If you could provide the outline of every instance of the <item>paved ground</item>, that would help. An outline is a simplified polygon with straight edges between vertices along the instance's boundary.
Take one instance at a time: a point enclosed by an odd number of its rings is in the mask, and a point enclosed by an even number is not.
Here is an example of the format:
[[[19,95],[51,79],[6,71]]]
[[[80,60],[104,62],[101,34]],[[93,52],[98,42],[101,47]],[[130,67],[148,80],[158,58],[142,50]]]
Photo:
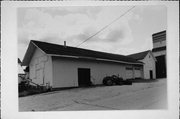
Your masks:
[[[61,91],[51,92],[43,94],[19,98],[19,110],[22,111],[33,111],[31,110],[40,111],[45,111],[78,110],[117,110],[150,109],[165,109],[167,108],[167,104],[166,79],[161,79],[156,82],[146,83],[135,83],[131,86],[126,85],[122,86],[104,86],[88,88],[78,88],[65,90]]]

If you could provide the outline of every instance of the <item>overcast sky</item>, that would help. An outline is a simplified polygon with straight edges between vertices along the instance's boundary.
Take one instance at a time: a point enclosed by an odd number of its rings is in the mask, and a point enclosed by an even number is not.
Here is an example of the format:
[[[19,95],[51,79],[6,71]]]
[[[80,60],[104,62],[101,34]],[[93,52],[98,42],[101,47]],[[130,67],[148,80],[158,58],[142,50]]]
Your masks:
[[[36,40],[54,43],[63,45],[63,42],[66,41],[68,46],[76,46],[89,37],[111,22],[133,6],[113,6],[103,7],[95,6],[93,7],[61,7],[25,8],[18,8],[17,20],[18,22],[18,57],[22,60],[27,49],[30,40]],[[162,6],[137,6],[124,16],[100,33],[83,44],[78,47],[89,49],[118,54],[127,55],[132,53],[139,52],[147,50],[152,49],[152,34],[167,29],[167,14],[166,7]]]

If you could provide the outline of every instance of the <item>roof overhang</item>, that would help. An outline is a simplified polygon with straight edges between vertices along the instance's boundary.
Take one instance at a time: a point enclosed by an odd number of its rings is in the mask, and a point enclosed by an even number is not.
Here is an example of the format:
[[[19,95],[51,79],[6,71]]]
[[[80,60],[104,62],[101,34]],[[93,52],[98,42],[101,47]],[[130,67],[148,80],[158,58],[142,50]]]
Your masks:
[[[29,66],[29,64],[33,56],[35,51],[37,48],[41,50],[41,51],[49,56],[59,57],[66,58],[71,58],[80,59],[84,59],[98,61],[102,61],[111,62],[124,64],[139,65],[143,65],[143,63],[139,61],[135,62],[120,61],[120,60],[107,59],[92,57],[78,56],[64,55],[52,54],[46,53],[34,43],[32,41],[30,42],[24,57],[22,62],[22,66]]]
[[[36,46],[31,42],[30,42],[27,50],[24,57],[22,62],[22,66],[28,66],[34,53],[36,49]]]
[[[80,56],[76,56],[62,55],[52,54],[48,54],[48,55],[56,57],[70,58],[83,59],[91,60],[102,61],[112,62],[124,64],[129,64],[138,65],[142,65],[145,63],[141,62],[128,62],[116,60],[106,59],[100,58],[86,57]]]

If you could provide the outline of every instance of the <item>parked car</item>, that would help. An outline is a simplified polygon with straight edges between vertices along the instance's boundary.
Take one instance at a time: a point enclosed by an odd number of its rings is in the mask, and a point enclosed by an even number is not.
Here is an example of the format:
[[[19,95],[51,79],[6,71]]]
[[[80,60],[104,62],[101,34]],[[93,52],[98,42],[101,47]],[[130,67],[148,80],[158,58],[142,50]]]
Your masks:
[[[111,75],[113,76],[106,76],[103,80],[103,84],[108,86],[115,85],[113,84],[118,85],[122,85],[123,83],[123,78],[120,77],[115,75]]]
[[[123,78],[115,75],[111,75],[113,76],[106,76],[103,80],[103,84],[108,86],[117,85],[132,85],[132,82],[127,80],[123,80]]]

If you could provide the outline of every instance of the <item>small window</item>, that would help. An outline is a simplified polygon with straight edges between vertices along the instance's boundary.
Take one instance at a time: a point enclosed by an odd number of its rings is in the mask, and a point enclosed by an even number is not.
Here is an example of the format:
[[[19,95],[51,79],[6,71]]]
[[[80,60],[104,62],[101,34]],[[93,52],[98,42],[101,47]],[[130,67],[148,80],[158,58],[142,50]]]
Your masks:
[[[139,67],[135,67],[135,70],[140,70],[140,68]]]

